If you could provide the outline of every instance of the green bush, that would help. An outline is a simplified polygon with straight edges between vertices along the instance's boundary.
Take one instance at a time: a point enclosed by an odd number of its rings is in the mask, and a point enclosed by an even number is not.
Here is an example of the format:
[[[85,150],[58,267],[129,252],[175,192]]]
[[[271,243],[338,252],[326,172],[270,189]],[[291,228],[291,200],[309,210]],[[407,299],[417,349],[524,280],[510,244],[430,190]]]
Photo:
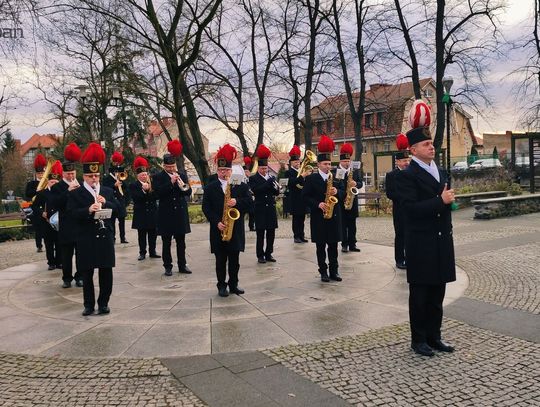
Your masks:
[[[21,240],[32,238],[34,236],[33,229],[28,226],[18,226],[16,227],[0,227],[0,243],[8,241]]]

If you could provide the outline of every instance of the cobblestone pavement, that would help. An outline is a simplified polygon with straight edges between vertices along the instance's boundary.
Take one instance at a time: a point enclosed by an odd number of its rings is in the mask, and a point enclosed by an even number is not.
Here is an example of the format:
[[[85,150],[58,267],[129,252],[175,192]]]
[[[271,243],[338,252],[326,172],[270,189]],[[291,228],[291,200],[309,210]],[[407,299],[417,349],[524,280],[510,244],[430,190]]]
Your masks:
[[[538,380],[540,345],[475,328],[453,320],[444,320],[444,337],[458,348],[454,354],[439,353],[435,358],[425,358],[414,354],[408,349],[409,332],[407,323],[385,328],[360,335],[306,345],[291,346],[265,351],[267,355],[353,404],[365,406],[406,406],[419,405],[442,406],[531,406],[540,404],[540,384]]]
[[[84,360],[69,360],[0,353],[0,406],[7,406],[157,406],[205,406],[202,402],[190,391],[175,379],[171,374],[158,360],[152,359]]]

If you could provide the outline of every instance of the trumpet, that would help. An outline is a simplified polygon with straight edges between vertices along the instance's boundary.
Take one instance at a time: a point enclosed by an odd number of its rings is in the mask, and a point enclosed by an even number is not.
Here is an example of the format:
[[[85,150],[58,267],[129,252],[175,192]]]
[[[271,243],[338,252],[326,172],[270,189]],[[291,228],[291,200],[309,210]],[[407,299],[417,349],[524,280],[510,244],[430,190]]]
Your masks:
[[[117,179],[118,180],[122,182],[126,180],[128,177],[127,171],[122,171],[120,172],[116,172],[115,175]],[[124,195],[123,188],[122,190],[122,185],[119,185],[118,188],[119,191],[122,196]]]
[[[185,183],[181,178],[178,172],[176,171],[172,172],[172,174],[178,176],[177,180],[177,184],[179,187],[181,191],[185,192],[189,190],[190,189],[190,185]],[[166,172],[167,172],[163,166],[164,165],[160,165],[161,168]]]
[[[300,168],[299,166],[297,177],[300,177],[303,172],[308,171],[313,171],[313,166],[309,164],[316,161],[316,157],[314,153],[310,150],[306,150],[304,158],[301,163]]]

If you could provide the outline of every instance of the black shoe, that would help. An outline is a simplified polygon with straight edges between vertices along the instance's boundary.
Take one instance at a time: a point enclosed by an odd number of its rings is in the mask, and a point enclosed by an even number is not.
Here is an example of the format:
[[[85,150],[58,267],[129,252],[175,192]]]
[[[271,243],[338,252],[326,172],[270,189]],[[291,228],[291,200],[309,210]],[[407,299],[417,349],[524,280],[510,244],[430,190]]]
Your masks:
[[[140,261],[144,260],[146,258],[145,255],[139,255],[137,260]]]
[[[244,294],[245,292],[245,290],[244,290],[237,286],[238,287],[230,287],[229,289],[230,293],[238,295]]]
[[[342,278],[339,273],[334,273],[336,274],[330,274],[330,279],[336,281],[340,282],[341,280],[342,282]]]
[[[48,268],[49,272],[51,270],[54,270],[56,267],[52,265],[49,265]]]
[[[71,286],[71,282],[65,281],[64,281],[62,285],[62,288],[70,288]]]
[[[303,243],[307,243],[309,241],[307,239],[303,238],[301,238],[301,240]]]
[[[296,238],[294,238],[294,243],[302,243],[303,242],[302,239]]]
[[[254,228],[248,228],[250,229],[248,230],[253,232],[257,230]]]
[[[406,268],[406,263],[404,262],[398,262],[397,264],[396,262],[396,267],[399,269],[405,270],[407,267]]]
[[[341,251],[344,253],[347,253],[348,252],[348,248],[346,247],[342,247]]]
[[[110,312],[110,308],[108,306],[98,307],[98,315],[109,314]]]
[[[39,253],[43,252],[43,251],[42,247],[38,247],[40,248],[37,248],[37,252]]]
[[[455,349],[452,345],[447,344],[441,340],[437,340],[435,341],[428,341],[428,345],[432,348],[438,351],[452,353]]]
[[[161,256],[155,253],[152,254],[151,253],[149,257],[152,258],[161,258]]]
[[[167,276],[172,276],[172,269],[170,268],[165,268],[165,272],[164,275]]]
[[[81,280],[76,280],[76,286],[79,287],[83,287],[83,281]]]
[[[267,262],[276,262],[277,260],[270,255],[269,256],[265,256],[267,257],[265,258]]]
[[[94,309],[92,308],[87,308],[85,307],[82,313],[83,317],[84,316],[92,315],[94,313]]]
[[[330,282],[330,277],[326,274],[321,274],[321,281],[324,282]]]
[[[360,249],[355,246],[352,247],[350,247],[349,250],[351,252],[359,252],[362,250]]]
[[[414,352],[421,355],[431,357],[435,355],[433,351],[429,345],[427,343],[423,342],[418,343],[414,342],[412,344],[411,342],[411,347]]]
[[[228,297],[229,295],[228,290],[227,292],[227,287],[220,287],[222,288],[218,288],[218,295],[221,297]]]
[[[187,265],[183,265],[185,266],[179,266],[179,273],[188,274],[192,274],[192,272]]]
[[[258,263],[262,263],[262,264],[266,263],[266,259],[263,257],[258,257]]]
[[[127,240],[123,239],[121,241],[122,244],[128,244],[129,242]]]

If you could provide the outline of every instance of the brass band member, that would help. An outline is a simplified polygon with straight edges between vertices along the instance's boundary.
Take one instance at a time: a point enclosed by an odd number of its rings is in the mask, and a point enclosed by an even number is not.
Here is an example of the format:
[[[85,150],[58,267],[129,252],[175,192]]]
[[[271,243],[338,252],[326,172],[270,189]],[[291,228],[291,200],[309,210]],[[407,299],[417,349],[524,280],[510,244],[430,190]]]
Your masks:
[[[212,182],[205,187],[202,207],[204,213],[210,224],[210,239],[211,251],[216,257],[216,267],[217,285],[219,296],[224,297],[228,296],[227,285],[229,288],[229,292],[239,295],[245,292],[238,286],[239,258],[240,251],[244,252],[245,244],[244,215],[254,206],[251,193],[247,184],[231,185],[230,182],[232,162],[236,156],[236,149],[226,143],[216,154],[218,180]],[[226,283],[227,267],[227,262],[229,278]]]
[[[76,221],[67,214],[67,204],[69,192],[81,187],[76,177],[76,163],[80,160],[82,153],[79,147],[75,143],[71,143],[64,149],[63,175],[63,179],[52,188],[54,204],[59,213],[59,219],[58,223],[59,227],[58,235],[62,258],[62,272],[63,288],[67,288],[71,287],[71,283],[74,279],[77,287],[82,287],[83,283],[82,274],[77,266],[75,275],[73,275],[73,258],[75,250],[76,234]]]
[[[152,185],[149,173],[149,168],[148,161],[143,157],[137,156],[132,164],[138,180],[129,185],[130,196],[133,200],[133,213],[132,228],[137,230],[138,236],[139,254],[138,261],[144,260],[146,256],[147,241],[148,239],[149,258],[161,258],[156,251],[157,229],[156,231],[157,221],[157,195]]]
[[[119,152],[114,152],[111,157],[111,164],[108,175],[103,178],[103,185],[113,189],[115,197],[119,204],[118,214],[115,217],[112,222],[114,230],[115,241],[116,239],[116,218],[118,222],[120,238],[120,242],[124,244],[130,243],[126,240],[125,229],[125,219],[127,215],[126,204],[127,206],[127,200],[125,188],[122,181],[125,181],[125,170],[123,166],[124,156]],[[124,180],[120,179],[124,175]]]
[[[258,161],[258,169],[257,173],[249,178],[249,185],[255,198],[255,213],[256,243],[256,253],[259,263],[274,262],[277,260],[272,256],[275,236],[275,230],[278,227],[275,196],[279,195],[279,186],[274,177],[268,174],[268,159],[271,153],[265,145],[261,144],[257,149],[255,155]],[[266,239],[266,248],[264,248],[265,237]]]
[[[305,178],[312,172],[304,170],[301,174],[299,174],[301,150],[295,144],[289,152],[289,170],[286,171],[285,175],[288,179],[288,183],[287,187],[288,191],[288,195],[290,202],[290,211],[292,215],[292,228],[294,240],[295,243],[304,243],[309,241],[305,239],[304,225],[305,221],[306,207],[305,201],[302,197],[302,190],[304,186]]]
[[[252,161],[251,157],[249,155],[245,155],[243,159],[244,163],[243,168],[245,176],[249,179],[251,175]],[[252,204],[251,208],[248,213],[248,223],[249,231],[255,231],[255,218],[254,207]]]
[[[392,200],[392,206],[393,224],[395,233],[394,246],[395,263],[398,269],[406,269],[405,236],[404,214],[402,206],[400,202],[398,185],[397,185],[399,173],[404,170],[409,166],[410,158],[407,150],[408,146],[408,142],[407,137],[403,134],[398,134],[396,141],[397,146],[400,151],[394,154],[396,168],[386,174],[385,181],[385,189],[387,197]]]
[[[329,137],[322,135],[318,144],[318,173],[314,173],[306,177],[303,192],[303,197],[307,205],[311,208],[310,221],[312,242],[316,243],[317,259],[321,281],[325,282],[342,280],[338,270],[338,253],[337,246],[342,237],[341,212],[341,206],[335,203],[335,199],[341,201],[344,197],[344,191],[336,187],[337,183],[332,183],[331,162],[331,155],[334,150],[334,142]],[[328,252],[328,266],[326,262],[326,256]]]
[[[41,154],[37,154],[34,160],[35,179],[28,182],[25,188],[25,198],[28,202],[34,199],[40,181],[43,176],[44,170],[47,164],[46,158]],[[35,240],[37,252],[43,252],[43,234],[42,230],[44,225],[42,218],[34,215],[34,206],[32,202],[32,213],[31,218],[35,236]]]
[[[345,199],[339,202],[342,208],[342,240],[341,244],[342,248],[342,252],[360,252],[360,249],[356,245],[356,220],[359,216],[358,207],[358,201],[354,195],[352,197],[352,205],[350,209],[345,208]],[[353,146],[348,143],[344,143],[340,149],[340,163],[338,168],[345,170],[345,177],[341,181],[342,187],[346,192],[348,188],[355,188],[360,189],[363,185],[362,176],[361,178],[360,170],[354,170],[351,166],[351,159],[353,152]]]
[[[108,314],[110,310],[108,304],[112,290],[113,278],[112,269],[115,265],[114,235],[112,222],[112,218],[102,219],[96,218],[96,213],[103,209],[111,209],[113,214],[118,210],[119,203],[115,199],[113,190],[100,184],[100,168],[105,160],[105,153],[99,144],[91,143],[82,155],[81,160],[83,167],[83,185],[69,193],[67,206],[68,216],[72,216],[76,223],[76,258],[77,266],[83,277],[83,286],[84,308],[82,315],[87,316],[93,314],[96,302],[95,298],[93,277],[95,268],[99,269],[99,295],[97,299],[98,314]]]
[[[178,171],[176,163],[176,158],[182,154],[183,147],[179,140],[172,140],[167,145],[168,153],[163,156],[163,171],[155,175],[152,181],[152,186],[155,190],[159,198],[157,230],[162,240],[162,252],[163,264],[166,276],[172,276],[172,267],[171,244],[173,236],[176,243],[176,249],[179,272],[189,274],[193,273],[187,265],[185,250],[186,250],[185,235],[191,232],[188,213],[188,204],[186,198],[191,196],[192,191],[186,173]]]
[[[434,164],[435,149],[432,142],[429,127],[429,107],[424,103],[418,100],[413,106],[410,116],[410,122],[420,125],[406,133],[412,157],[409,167],[399,174],[397,182],[399,195],[405,216],[405,243],[407,258],[407,279],[410,291],[409,304],[411,335],[411,347],[416,353],[426,356],[434,356],[433,350],[451,352],[455,349],[441,340],[441,330],[446,283],[456,281],[454,250],[452,232],[451,203],[455,200],[454,191],[448,187],[448,174]]]

